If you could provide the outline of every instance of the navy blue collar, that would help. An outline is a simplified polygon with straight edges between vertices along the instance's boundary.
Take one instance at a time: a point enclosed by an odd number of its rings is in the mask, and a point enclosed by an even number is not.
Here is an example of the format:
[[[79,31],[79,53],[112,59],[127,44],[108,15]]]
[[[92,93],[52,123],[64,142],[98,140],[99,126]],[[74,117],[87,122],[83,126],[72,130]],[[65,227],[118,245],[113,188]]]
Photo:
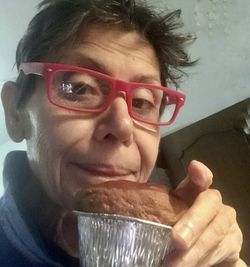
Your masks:
[[[0,212],[1,214],[0,223],[4,230],[6,235],[10,241],[25,257],[38,264],[47,264],[50,266],[58,267],[69,266],[79,266],[79,260],[71,257],[52,242],[42,235],[37,226],[33,221],[34,214],[28,209],[29,205],[20,204],[20,200],[22,195],[22,189],[29,184],[29,179],[32,179],[32,174],[29,165],[26,153],[25,151],[16,151],[8,154],[5,160],[3,175],[5,192],[0,202]]]

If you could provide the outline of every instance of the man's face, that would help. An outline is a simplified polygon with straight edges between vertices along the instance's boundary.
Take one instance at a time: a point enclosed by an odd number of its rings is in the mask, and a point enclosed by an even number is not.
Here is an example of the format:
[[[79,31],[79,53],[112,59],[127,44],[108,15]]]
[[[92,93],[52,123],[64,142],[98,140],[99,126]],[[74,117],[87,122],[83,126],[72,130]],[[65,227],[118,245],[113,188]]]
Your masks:
[[[35,175],[41,182],[43,186],[53,200],[66,208],[73,209],[72,201],[76,192],[87,184],[103,182],[109,180],[128,180],[140,182],[146,182],[156,161],[159,142],[159,128],[150,131],[133,122],[128,113],[127,105],[123,94],[118,94],[109,108],[99,115],[93,115],[65,110],[52,105],[48,102],[45,88],[45,84],[42,80],[37,83],[37,88],[23,111],[25,131],[27,141],[28,157]],[[84,38],[80,46],[64,52],[59,63],[82,66],[103,72],[118,79],[134,82],[160,83],[160,74],[158,62],[151,46],[137,32],[125,32],[116,28],[109,28],[102,26],[94,26],[84,33]]]

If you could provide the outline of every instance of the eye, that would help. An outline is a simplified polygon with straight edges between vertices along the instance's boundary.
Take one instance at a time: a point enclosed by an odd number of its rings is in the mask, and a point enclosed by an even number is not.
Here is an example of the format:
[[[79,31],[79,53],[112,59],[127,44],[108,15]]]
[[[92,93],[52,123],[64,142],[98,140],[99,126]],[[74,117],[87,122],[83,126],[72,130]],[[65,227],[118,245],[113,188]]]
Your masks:
[[[134,98],[132,102],[133,108],[144,110],[147,110],[153,107],[154,106],[153,103],[148,100],[141,98]]]
[[[133,91],[133,97],[132,104],[134,112],[140,113],[145,112],[147,112],[155,108],[155,98],[153,94],[152,90],[148,89],[149,88],[140,87]]]
[[[60,71],[54,74],[51,88],[52,88],[51,94],[51,98],[54,102],[64,106],[80,109],[95,109],[100,107],[105,104],[110,92],[111,88],[109,82],[101,77],[100,78],[85,72]]]
[[[68,95],[68,94],[81,95],[86,95],[90,94],[91,95],[95,95],[97,94],[97,90],[88,84],[86,83],[80,82],[76,83],[68,82],[62,82],[61,86],[60,90],[61,88],[62,93]]]

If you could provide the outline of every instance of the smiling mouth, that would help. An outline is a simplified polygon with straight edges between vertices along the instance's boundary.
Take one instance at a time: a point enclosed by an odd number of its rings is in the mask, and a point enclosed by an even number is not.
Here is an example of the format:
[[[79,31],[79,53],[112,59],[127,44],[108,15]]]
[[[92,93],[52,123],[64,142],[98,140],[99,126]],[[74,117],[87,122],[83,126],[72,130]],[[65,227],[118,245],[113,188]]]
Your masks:
[[[88,173],[94,176],[102,177],[107,178],[121,178],[119,179],[125,178],[132,175],[134,176],[135,174],[133,171],[124,169],[122,168],[116,168],[110,165],[100,164],[77,164],[77,163],[73,165],[75,165],[83,171]]]

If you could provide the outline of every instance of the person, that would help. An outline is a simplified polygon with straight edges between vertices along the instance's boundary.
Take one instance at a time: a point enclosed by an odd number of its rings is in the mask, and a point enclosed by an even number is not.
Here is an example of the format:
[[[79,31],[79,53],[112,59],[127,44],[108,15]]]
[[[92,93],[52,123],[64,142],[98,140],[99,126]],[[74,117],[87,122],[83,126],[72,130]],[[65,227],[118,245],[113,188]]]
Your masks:
[[[129,180],[139,182],[146,182],[156,162],[160,137],[159,128],[173,122],[185,99],[185,95],[166,86],[170,84],[178,85],[184,68],[194,65],[185,50],[185,45],[191,41],[192,37],[178,32],[180,25],[180,10],[166,13],[159,12],[139,1],[105,0],[44,0],[40,5],[40,10],[30,23],[26,33],[19,43],[16,54],[16,63],[19,73],[16,82],[5,82],[1,93],[9,136],[16,142],[26,140],[27,152],[15,151],[7,155],[3,174],[5,191],[0,203],[0,261],[2,267],[79,266],[79,258],[75,241],[76,225],[72,211],[74,207],[74,197],[77,191],[84,186],[110,180]],[[235,209],[223,204],[220,192],[210,188],[212,181],[212,172],[200,162],[192,161],[189,166],[186,177],[173,192],[186,202],[190,208],[172,229],[172,241],[176,249],[166,257],[165,266],[185,267],[202,266],[236,267],[247,266],[240,258],[242,242],[242,234],[237,222]]]

